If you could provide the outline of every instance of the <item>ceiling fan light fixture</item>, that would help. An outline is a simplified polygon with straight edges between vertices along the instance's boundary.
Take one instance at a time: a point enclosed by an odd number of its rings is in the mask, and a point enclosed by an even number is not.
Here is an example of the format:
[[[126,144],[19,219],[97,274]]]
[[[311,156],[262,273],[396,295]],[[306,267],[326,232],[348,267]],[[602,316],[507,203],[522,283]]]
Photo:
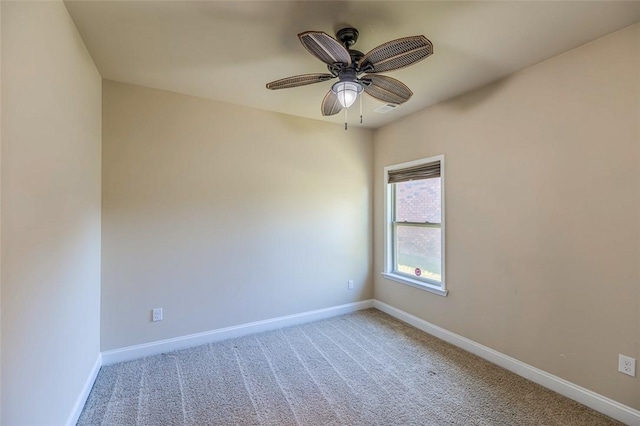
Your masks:
[[[331,90],[335,93],[341,105],[345,108],[349,108],[356,100],[358,96],[364,89],[362,85],[356,82],[346,81],[339,81],[333,85]]]

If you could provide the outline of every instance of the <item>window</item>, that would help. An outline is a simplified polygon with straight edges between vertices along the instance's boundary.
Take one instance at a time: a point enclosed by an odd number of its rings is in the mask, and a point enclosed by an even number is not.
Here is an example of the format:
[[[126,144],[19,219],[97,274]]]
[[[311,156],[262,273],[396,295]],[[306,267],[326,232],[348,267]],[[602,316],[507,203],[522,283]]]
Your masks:
[[[385,168],[386,196],[385,233],[385,268],[383,275],[388,278],[445,296],[447,292],[445,288],[444,235],[444,155],[391,166]]]

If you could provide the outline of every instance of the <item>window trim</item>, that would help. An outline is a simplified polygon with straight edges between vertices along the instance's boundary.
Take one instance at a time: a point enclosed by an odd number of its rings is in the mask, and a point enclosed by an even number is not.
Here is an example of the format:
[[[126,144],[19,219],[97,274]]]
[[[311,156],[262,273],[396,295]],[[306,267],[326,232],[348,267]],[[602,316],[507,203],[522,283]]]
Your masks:
[[[385,278],[443,296],[447,296],[448,292],[446,288],[445,245],[446,240],[445,235],[445,231],[446,227],[445,222],[445,169],[444,154],[407,162],[384,167],[385,204],[384,221],[384,269],[382,274]],[[393,212],[394,184],[389,184],[388,179],[389,171],[411,167],[436,161],[440,162],[441,194],[441,223],[440,227],[441,231],[441,284],[428,280],[429,279],[421,280],[414,279],[407,275],[398,273],[393,271],[394,251],[392,248],[394,244],[393,235]]]

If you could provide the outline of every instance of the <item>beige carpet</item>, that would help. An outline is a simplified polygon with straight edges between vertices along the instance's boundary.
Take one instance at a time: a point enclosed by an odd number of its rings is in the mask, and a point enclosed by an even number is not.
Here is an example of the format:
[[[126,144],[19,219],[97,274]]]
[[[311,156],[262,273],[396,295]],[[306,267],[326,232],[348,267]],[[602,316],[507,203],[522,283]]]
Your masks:
[[[613,425],[618,423],[598,413],[407,325],[377,310],[371,309],[331,319],[225,341],[110,366],[103,366],[77,425],[426,425]]]

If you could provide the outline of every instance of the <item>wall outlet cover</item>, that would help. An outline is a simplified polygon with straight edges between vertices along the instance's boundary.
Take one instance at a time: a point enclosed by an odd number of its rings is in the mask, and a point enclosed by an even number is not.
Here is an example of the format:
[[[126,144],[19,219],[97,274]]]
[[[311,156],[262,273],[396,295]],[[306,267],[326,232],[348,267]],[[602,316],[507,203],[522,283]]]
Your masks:
[[[636,365],[636,359],[620,354],[619,355],[619,362],[618,371],[624,374],[634,377],[636,376],[636,371],[635,373]]]
[[[152,311],[152,321],[154,322],[158,321],[162,321],[163,317],[163,313],[162,308],[154,308]]]

